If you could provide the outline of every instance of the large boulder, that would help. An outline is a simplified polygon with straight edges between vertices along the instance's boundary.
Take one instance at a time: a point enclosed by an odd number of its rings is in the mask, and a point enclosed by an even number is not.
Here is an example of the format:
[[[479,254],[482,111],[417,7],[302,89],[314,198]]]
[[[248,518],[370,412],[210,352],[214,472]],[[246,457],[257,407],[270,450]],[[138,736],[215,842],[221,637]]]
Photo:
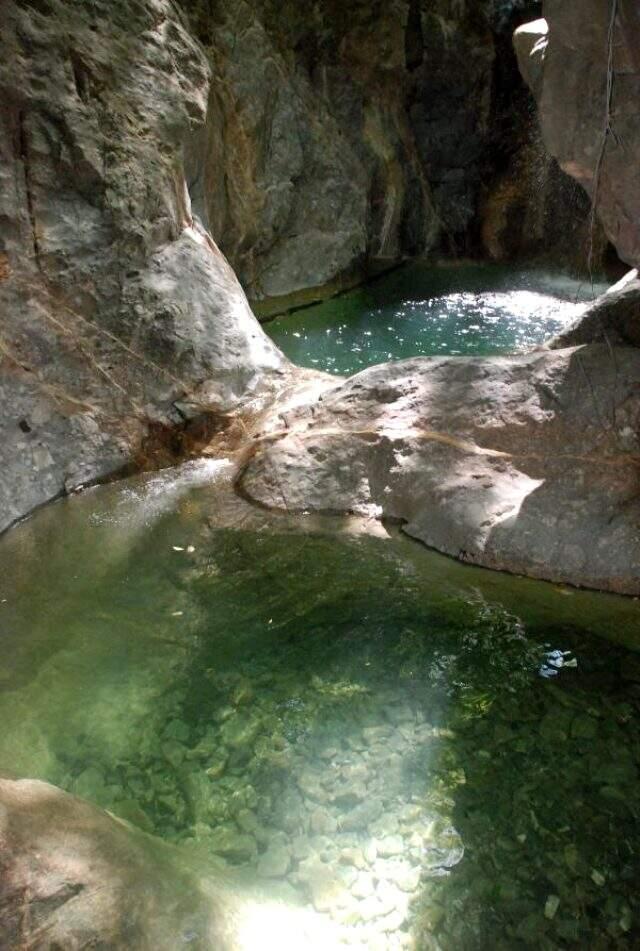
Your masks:
[[[624,344],[640,347],[640,281],[637,269],[633,269],[620,281],[595,300],[574,324],[551,342],[553,349],[595,342],[605,342],[609,345],[614,344]]]
[[[295,511],[352,512],[402,521],[406,532],[430,546],[468,562],[539,578],[640,595],[640,496],[638,492],[640,354],[636,349],[603,345],[494,358],[421,358],[373,367],[336,386],[319,401],[286,415],[287,429],[268,433],[256,444],[237,481],[242,492],[263,505]]]
[[[209,64],[170,0],[98,0],[90,4],[77,0],[5,0],[0,39],[0,405],[0,529],[57,494],[119,470],[134,457],[150,433],[171,433],[185,423],[180,406],[216,418],[235,412],[247,402],[269,399],[289,365],[261,330],[228,263],[192,214],[183,168],[183,152],[205,122],[210,76]]]
[[[590,195],[607,234],[622,259],[635,267],[640,261],[640,167],[636,159],[640,146],[640,125],[637,120],[637,105],[640,95],[640,12],[636,0],[619,0],[615,4],[602,0],[582,0],[578,3],[565,0],[545,0],[543,8],[545,18],[516,30],[515,43],[522,71],[536,98],[543,137],[547,148],[557,159],[562,169],[576,179]]]

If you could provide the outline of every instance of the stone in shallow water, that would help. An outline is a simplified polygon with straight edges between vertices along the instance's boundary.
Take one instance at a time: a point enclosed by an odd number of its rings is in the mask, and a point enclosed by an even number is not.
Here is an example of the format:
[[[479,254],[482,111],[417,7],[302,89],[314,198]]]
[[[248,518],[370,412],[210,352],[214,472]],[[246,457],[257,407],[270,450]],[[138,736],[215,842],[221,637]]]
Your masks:
[[[402,854],[404,852],[405,846],[403,838],[398,835],[389,835],[376,841],[378,854],[384,857],[388,857]]]
[[[341,826],[345,831],[366,829],[369,824],[379,818],[383,811],[382,801],[375,799],[369,799],[355,807],[342,818]]]
[[[188,725],[183,720],[175,719],[170,721],[164,731],[164,737],[168,740],[175,740],[183,744],[188,742],[190,733]]]
[[[235,751],[243,751],[254,744],[261,729],[262,724],[258,717],[234,711],[234,715],[225,721],[221,728],[220,735],[224,744]]]
[[[399,829],[399,822],[395,815],[390,813],[386,813],[370,824],[369,825],[369,833],[377,838],[382,839],[388,836],[392,836],[397,834]]]
[[[272,878],[283,877],[287,872],[291,865],[291,851],[287,846],[280,842],[276,842],[269,846],[267,850],[260,858],[258,865],[258,874],[264,877]]]
[[[164,757],[174,768],[178,768],[182,764],[186,757],[188,752],[187,748],[180,743],[174,740],[169,740],[162,744],[161,750]]]
[[[416,890],[418,886],[420,878],[420,868],[400,859],[380,859],[376,862],[374,871],[376,875],[385,880],[394,884],[404,892],[412,892]]]
[[[344,884],[333,872],[331,868],[317,858],[313,857],[301,863],[298,870],[300,879],[308,888],[313,904],[317,911],[326,912],[337,906],[345,907],[348,903],[349,893]]]
[[[219,779],[224,773],[227,762],[227,757],[220,757],[210,762],[206,770],[206,774],[211,780]]]
[[[250,835],[238,831],[234,826],[220,826],[212,831],[207,838],[208,845],[213,852],[233,862],[251,861],[255,856],[257,849],[256,840]]]
[[[375,885],[372,874],[365,872],[361,872],[351,887],[351,891],[354,897],[361,899],[367,898],[373,895],[375,891]]]
[[[327,810],[317,806],[312,812],[310,818],[310,829],[315,834],[324,835],[336,832],[338,827],[338,823],[335,817]]]
[[[341,850],[340,855],[340,861],[345,864],[349,864],[358,869],[365,869],[367,865],[362,849],[355,847],[346,847]]]

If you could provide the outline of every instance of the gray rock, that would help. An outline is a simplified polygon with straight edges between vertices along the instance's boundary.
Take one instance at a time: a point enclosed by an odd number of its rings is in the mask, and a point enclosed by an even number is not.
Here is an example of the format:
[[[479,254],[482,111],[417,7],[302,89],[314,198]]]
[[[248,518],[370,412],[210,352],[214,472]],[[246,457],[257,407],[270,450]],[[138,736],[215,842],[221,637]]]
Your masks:
[[[389,835],[381,839],[377,839],[376,842],[378,854],[384,857],[394,856],[402,854],[405,848],[405,844],[401,835]]]
[[[205,121],[210,71],[206,59],[169,0],[116,1],[96,7],[77,0],[53,0],[38,7],[9,0],[3,4],[0,63],[3,109],[0,118],[0,222],[0,307],[3,317],[0,381],[0,530],[49,499],[115,473],[145,453],[151,463],[167,451],[167,434],[182,431],[190,417],[217,419],[251,401],[270,398],[288,364],[262,332],[228,263],[192,215],[183,169],[183,146]]]
[[[257,850],[256,841],[252,836],[245,833],[240,833],[234,826],[220,826],[212,830],[207,838],[207,846],[215,853],[233,862],[241,863],[254,860]]]
[[[173,951],[184,944],[186,934],[196,936],[201,946],[231,951],[239,942],[237,921],[241,916],[241,904],[212,872],[210,878],[185,867],[184,856],[171,846],[50,785],[38,781],[0,778],[0,850],[2,855],[3,881],[12,885],[3,895],[3,913],[0,917],[0,947],[15,948],[26,942],[34,946],[44,940],[48,945],[63,948],[86,946],[124,948],[135,944],[163,951]],[[296,947],[296,933],[288,936]]]
[[[558,348],[596,342],[604,342],[609,346],[613,344],[624,344],[640,347],[640,280],[638,276],[638,269],[633,269],[623,279],[594,301],[574,324],[549,343],[552,348]]]
[[[277,842],[270,845],[260,858],[257,867],[258,874],[267,878],[281,878],[286,874],[291,865],[292,856],[291,851],[287,846],[282,843]]]
[[[615,53],[613,63],[614,75],[611,102],[607,104],[607,77],[609,50],[610,8],[598,0],[583,0],[579,3],[562,0],[548,0],[544,6],[545,20],[522,27],[516,32],[516,49],[521,70],[537,100],[539,119],[545,144],[564,170],[581,184],[592,197],[596,194],[596,211],[620,257],[634,267],[640,262],[640,171],[632,157],[640,145],[640,129],[637,119],[637,102],[640,85],[640,59],[637,39],[640,28],[640,14],[635,0],[619,0],[611,39]],[[604,142],[604,130],[608,127],[610,131]]]
[[[630,594],[640,594],[640,509],[635,458],[640,451],[637,418],[640,411],[640,352],[634,348],[592,344],[587,347],[490,358],[421,358],[371,368],[334,387],[314,407],[300,407],[290,418],[290,430],[279,438],[262,444],[240,477],[241,490],[264,505],[280,508],[284,493],[291,511],[353,512],[402,520],[406,533],[443,552],[472,563],[537,577]]]
[[[356,831],[365,829],[382,814],[383,808],[381,801],[376,799],[371,798],[356,806],[343,816],[341,822],[341,828],[346,831]]]

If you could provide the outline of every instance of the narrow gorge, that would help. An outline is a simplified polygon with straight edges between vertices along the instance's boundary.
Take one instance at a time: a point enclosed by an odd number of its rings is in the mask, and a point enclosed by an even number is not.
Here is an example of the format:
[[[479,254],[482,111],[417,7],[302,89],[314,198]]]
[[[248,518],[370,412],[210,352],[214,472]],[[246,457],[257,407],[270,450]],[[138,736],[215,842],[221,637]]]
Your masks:
[[[635,0],[354,0],[349,7],[325,0],[3,0],[0,42],[0,594],[0,947],[10,949],[333,949],[634,948],[640,934],[637,783],[640,767],[640,277],[640,14]]]

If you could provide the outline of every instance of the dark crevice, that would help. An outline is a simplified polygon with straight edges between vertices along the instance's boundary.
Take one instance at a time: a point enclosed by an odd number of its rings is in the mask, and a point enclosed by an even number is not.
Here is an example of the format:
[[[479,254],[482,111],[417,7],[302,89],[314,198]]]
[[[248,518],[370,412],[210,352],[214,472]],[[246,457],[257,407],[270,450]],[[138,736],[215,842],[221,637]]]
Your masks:
[[[19,144],[20,156],[23,162],[27,207],[31,229],[34,254],[34,257],[38,268],[41,269],[40,256],[40,249],[37,231],[37,226],[33,193],[33,180],[29,154],[29,150],[28,135],[25,123],[25,112],[20,112],[18,121],[19,125]]]
[[[90,98],[90,94],[89,71],[75,50],[70,50],[70,60],[75,86],[79,97],[83,102],[87,102]]]

